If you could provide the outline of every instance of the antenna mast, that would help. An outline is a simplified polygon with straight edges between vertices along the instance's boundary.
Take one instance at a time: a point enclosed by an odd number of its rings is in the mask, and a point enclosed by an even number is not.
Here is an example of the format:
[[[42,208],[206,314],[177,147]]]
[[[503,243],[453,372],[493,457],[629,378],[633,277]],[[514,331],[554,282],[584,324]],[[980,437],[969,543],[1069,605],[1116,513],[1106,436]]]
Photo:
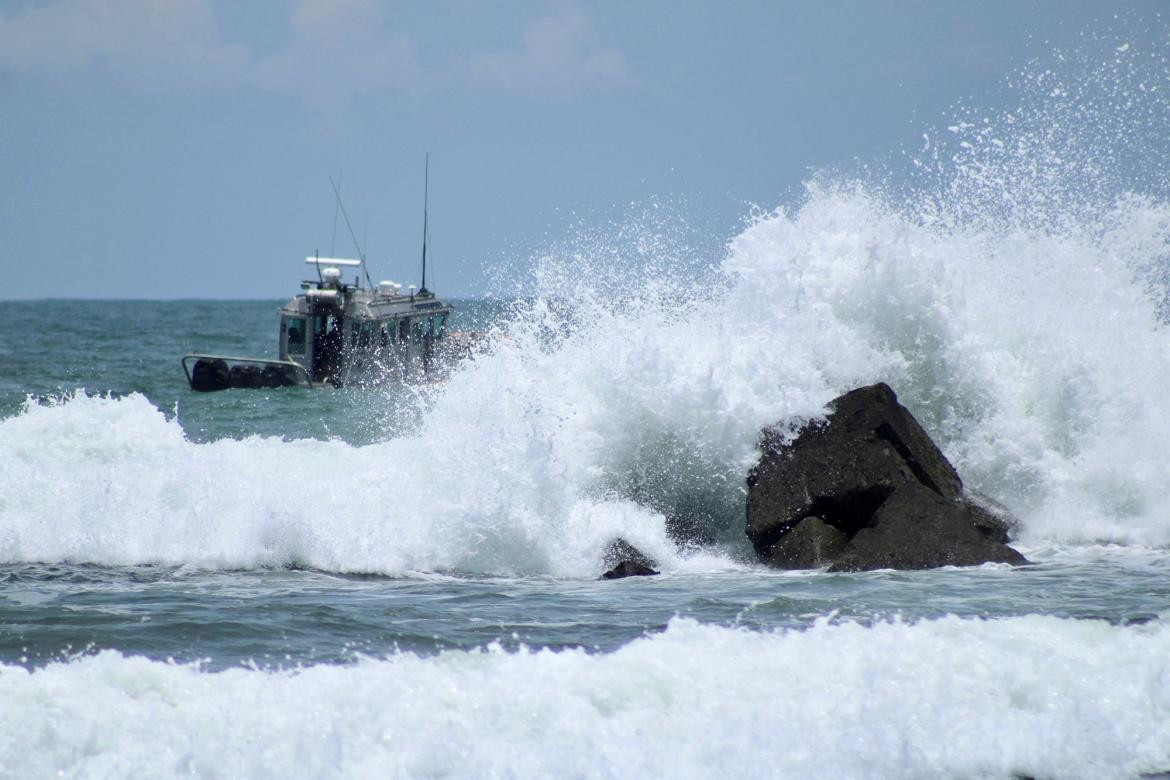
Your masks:
[[[335,256],[335,243],[340,205],[340,192],[342,179],[340,171],[336,185],[336,190],[337,198],[335,204],[335,212],[333,226],[333,230],[330,248],[330,256]]]
[[[329,180],[335,193],[337,206],[340,210],[352,239],[356,250],[362,262],[362,269],[366,278],[367,283],[372,290],[373,286],[366,267],[366,256],[359,244],[357,240],[340,195],[340,188],[330,175]]]
[[[429,191],[429,153],[427,153],[425,158],[424,181],[424,218],[422,252],[422,279],[419,294],[424,295],[428,293],[426,286],[426,260],[427,238],[427,211]]]

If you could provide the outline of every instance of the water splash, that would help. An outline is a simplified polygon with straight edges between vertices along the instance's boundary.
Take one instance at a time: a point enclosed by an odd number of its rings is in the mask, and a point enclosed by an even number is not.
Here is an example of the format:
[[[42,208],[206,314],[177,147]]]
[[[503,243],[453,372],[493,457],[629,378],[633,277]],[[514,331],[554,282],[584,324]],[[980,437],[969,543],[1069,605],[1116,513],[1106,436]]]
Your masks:
[[[1034,62],[1006,84],[1006,109],[985,112],[962,104],[909,162],[909,174],[862,181],[814,176],[801,204],[757,216],[716,256],[698,254],[683,222],[649,212],[611,230],[579,230],[538,258],[511,317],[494,332],[491,349],[464,366],[424,405],[421,420],[393,438],[367,446],[260,438],[195,444],[140,396],[108,400],[81,395],[56,406],[30,405],[0,426],[0,559],[117,563],[174,562],[213,566],[307,565],[338,571],[442,571],[595,577],[605,542],[621,534],[670,569],[732,565],[747,554],[742,532],[744,481],[761,427],[779,422],[795,430],[846,389],[880,380],[889,382],[957,465],[966,482],[1020,514],[1027,542],[1170,545],[1170,399],[1170,362],[1165,321],[1170,253],[1170,156],[1163,145],[1170,94],[1164,54],[1114,41],[1103,60],[1095,38],[1085,52],[1057,52],[1055,65]],[[700,542],[703,552],[676,545],[680,538]]]

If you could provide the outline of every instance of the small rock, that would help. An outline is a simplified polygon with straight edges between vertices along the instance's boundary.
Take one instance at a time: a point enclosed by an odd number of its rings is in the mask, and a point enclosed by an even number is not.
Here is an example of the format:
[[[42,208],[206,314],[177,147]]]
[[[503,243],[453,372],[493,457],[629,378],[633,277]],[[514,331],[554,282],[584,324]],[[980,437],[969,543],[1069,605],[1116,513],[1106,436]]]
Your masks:
[[[623,578],[633,576],[652,576],[660,573],[652,568],[636,562],[627,560],[619,563],[618,565],[602,574],[600,579],[609,580]]]
[[[620,537],[609,544],[603,555],[603,564],[610,568],[599,578],[607,580],[633,576],[650,576],[660,574],[655,568],[656,563],[635,547]]]

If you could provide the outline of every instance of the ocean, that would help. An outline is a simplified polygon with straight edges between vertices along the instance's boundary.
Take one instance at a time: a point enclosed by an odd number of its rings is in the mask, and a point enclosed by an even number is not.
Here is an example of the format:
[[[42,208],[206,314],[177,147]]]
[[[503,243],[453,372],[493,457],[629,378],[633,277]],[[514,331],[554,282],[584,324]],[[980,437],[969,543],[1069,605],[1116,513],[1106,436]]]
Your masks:
[[[0,315],[0,777],[832,777],[1129,778],[1170,774],[1170,357],[1167,322],[1170,203],[1164,177],[1141,189],[1115,186],[1122,163],[1101,154],[1097,142],[1141,151],[1116,125],[1060,113],[1065,100],[1042,79],[1018,112],[943,125],[908,155],[907,187],[841,175],[813,177],[793,205],[752,214],[715,254],[684,258],[649,224],[578,236],[535,259],[523,296],[458,300],[455,327],[489,331],[489,348],[434,385],[190,392],[178,361],[185,352],[273,355],[278,301],[7,301]],[[836,394],[875,381],[889,382],[973,488],[1003,504],[1020,519],[1016,544],[1032,564],[905,572],[776,572],[754,562],[744,535],[745,480],[762,426],[816,421]],[[620,535],[658,561],[661,576],[600,582],[604,546]],[[687,518],[709,542],[679,545],[667,532],[667,517]],[[1143,170],[1165,171],[1165,147]],[[1166,122],[1132,110],[1128,122]]]

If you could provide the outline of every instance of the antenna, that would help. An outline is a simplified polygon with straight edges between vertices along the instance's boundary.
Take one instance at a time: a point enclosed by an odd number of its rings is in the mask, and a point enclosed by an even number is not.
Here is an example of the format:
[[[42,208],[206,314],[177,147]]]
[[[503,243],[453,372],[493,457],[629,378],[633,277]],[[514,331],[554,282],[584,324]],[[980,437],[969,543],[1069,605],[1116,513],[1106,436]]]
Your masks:
[[[422,279],[419,294],[424,295],[428,293],[426,286],[426,261],[427,239],[427,210],[429,191],[429,153],[427,153],[425,158],[424,181],[424,218],[422,252]]]
[[[337,181],[337,198],[335,204],[335,210],[332,235],[330,249],[330,256],[335,255],[335,242],[340,201],[340,192],[342,181],[342,176],[340,172]]]
[[[335,193],[337,204],[341,211],[357,252],[362,261],[362,265],[369,287],[373,288],[366,266],[365,259],[365,254],[358,243],[340,195],[340,191],[338,186],[330,175],[329,180]]]

